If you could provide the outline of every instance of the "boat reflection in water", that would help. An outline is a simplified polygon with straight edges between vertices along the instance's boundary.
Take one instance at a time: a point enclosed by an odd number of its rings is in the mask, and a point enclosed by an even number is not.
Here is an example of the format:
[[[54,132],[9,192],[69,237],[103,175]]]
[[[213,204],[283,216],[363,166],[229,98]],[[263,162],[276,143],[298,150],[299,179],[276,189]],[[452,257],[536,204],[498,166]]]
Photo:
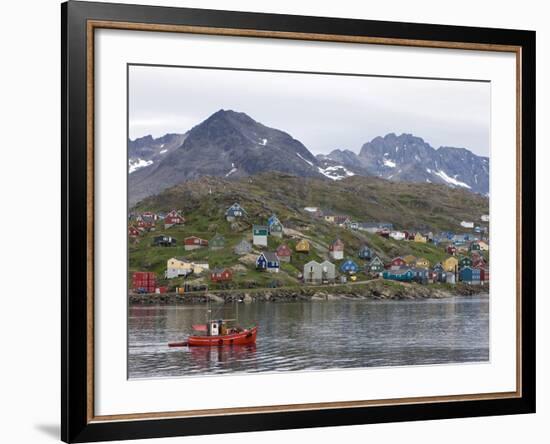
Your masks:
[[[189,347],[182,350],[185,353],[189,354],[195,368],[210,369],[214,367],[223,372],[224,367],[228,367],[228,371],[237,361],[252,371],[256,366],[256,344],[252,344],[235,346],[209,347]]]

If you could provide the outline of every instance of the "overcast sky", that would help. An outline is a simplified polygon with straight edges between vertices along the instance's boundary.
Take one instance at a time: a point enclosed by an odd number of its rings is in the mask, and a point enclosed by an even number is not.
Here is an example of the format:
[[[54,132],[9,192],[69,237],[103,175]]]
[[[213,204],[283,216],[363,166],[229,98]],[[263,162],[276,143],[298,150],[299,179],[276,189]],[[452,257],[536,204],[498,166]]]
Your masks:
[[[410,133],[421,137],[435,148],[442,146],[465,147],[477,154],[488,156],[490,145],[490,83],[476,82],[327,75],[259,72],[183,68],[131,66],[129,76],[129,137],[133,139],[147,135],[159,137],[167,133],[184,133],[220,109],[230,109],[246,113],[255,120],[267,126],[285,131],[300,141],[314,154],[327,153],[337,148],[358,152],[363,144],[378,136],[393,132],[397,134]]]

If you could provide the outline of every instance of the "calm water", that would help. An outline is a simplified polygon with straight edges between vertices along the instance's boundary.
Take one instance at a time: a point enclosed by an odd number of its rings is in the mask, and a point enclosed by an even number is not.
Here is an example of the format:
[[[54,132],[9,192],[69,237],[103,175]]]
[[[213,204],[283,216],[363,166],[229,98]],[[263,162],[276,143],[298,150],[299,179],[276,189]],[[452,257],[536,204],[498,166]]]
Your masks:
[[[241,326],[247,326],[257,321],[259,328],[256,346],[201,348],[168,348],[167,343],[185,340],[191,329],[191,324],[205,322],[206,305],[194,305],[131,307],[129,319],[129,378],[166,377],[244,372],[260,372],[432,364],[487,361],[489,357],[489,298],[485,296],[437,300],[405,301],[347,301],[238,304],[238,315]],[[235,318],[236,305],[212,305],[214,317]]]

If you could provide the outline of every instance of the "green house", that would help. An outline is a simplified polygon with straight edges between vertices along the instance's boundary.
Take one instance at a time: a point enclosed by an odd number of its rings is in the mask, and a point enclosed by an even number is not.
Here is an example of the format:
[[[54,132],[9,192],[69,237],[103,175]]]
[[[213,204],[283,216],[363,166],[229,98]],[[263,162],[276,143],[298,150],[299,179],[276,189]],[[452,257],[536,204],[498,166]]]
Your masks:
[[[224,248],[226,244],[226,240],[225,239],[222,235],[218,234],[216,234],[209,242],[209,246],[211,250],[219,250]]]
[[[380,273],[384,271],[384,265],[382,261],[378,256],[374,256],[371,260],[367,266],[367,271],[371,273]]]
[[[263,225],[254,225],[253,228],[253,243],[254,245],[263,246],[267,246],[267,239],[269,230],[267,226]]]
[[[465,257],[460,258],[459,263],[459,269],[461,269],[465,267],[472,267],[473,263],[472,259],[468,258],[470,257],[463,256]]]

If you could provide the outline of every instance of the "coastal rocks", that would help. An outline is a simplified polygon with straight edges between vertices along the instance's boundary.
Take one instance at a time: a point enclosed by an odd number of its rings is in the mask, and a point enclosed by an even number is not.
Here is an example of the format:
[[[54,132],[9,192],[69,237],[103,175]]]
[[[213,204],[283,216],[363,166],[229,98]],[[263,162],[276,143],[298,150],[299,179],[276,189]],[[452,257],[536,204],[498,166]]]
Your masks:
[[[488,286],[476,286],[459,283],[455,285],[441,285],[437,284],[423,285],[412,283],[399,283],[378,279],[355,285],[337,285],[320,287],[310,286],[287,288],[248,290],[244,291],[234,290],[228,290],[217,292],[209,292],[206,296],[203,291],[178,295],[172,293],[164,294],[129,294],[129,304],[169,304],[192,303],[205,303],[210,301],[218,303],[251,302],[275,303],[299,301],[309,301],[317,303],[341,300],[406,300],[439,299],[457,296],[473,296],[481,294],[488,294],[489,290]]]

